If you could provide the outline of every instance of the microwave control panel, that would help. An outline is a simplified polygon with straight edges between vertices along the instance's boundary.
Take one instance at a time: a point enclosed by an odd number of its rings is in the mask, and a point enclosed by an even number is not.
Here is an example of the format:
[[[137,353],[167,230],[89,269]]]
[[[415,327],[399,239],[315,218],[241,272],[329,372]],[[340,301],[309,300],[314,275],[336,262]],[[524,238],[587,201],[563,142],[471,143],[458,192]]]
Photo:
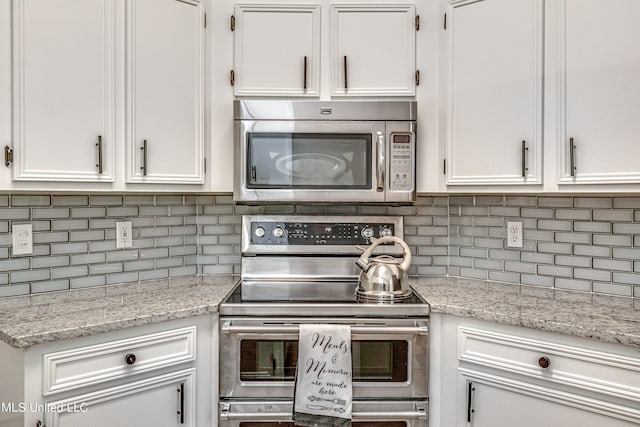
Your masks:
[[[413,133],[407,132],[393,132],[391,135],[390,164],[389,171],[390,189],[400,191],[408,191],[413,189],[414,178],[413,177],[413,155],[414,137]]]
[[[348,245],[369,244],[371,237],[377,238],[387,236],[394,235],[395,229],[394,224],[345,223],[316,223],[294,222],[251,222],[251,243],[260,245]]]

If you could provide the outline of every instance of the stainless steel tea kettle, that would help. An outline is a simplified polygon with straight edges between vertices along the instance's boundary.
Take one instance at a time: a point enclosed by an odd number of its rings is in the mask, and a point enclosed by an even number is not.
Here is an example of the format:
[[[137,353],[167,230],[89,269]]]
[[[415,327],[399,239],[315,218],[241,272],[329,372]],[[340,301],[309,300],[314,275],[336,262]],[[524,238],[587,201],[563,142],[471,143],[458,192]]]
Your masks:
[[[406,299],[410,297],[412,292],[409,286],[407,272],[410,266],[412,257],[409,246],[401,239],[395,236],[386,236],[378,239],[371,238],[372,244],[365,250],[356,263],[361,270],[356,291],[356,297],[358,301],[369,301],[380,302]],[[383,255],[369,259],[374,249],[379,245],[386,243],[397,243],[403,248],[403,257],[402,261],[388,255]]]

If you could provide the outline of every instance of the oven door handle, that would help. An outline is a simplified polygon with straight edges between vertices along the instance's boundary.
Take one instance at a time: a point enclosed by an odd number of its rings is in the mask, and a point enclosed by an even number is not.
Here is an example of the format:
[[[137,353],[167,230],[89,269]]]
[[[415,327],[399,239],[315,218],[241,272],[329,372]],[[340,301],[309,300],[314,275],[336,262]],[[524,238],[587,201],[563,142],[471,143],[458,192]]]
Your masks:
[[[288,334],[297,335],[299,332],[299,325],[280,325],[258,326],[247,326],[233,325],[233,321],[228,320],[223,322],[221,329],[222,333],[229,334],[235,333],[278,334]],[[394,334],[417,335],[428,335],[428,325],[424,322],[416,322],[416,326],[407,327],[397,326],[351,326],[351,333],[360,335],[371,334]]]
[[[220,413],[220,420],[226,420],[259,421],[280,421],[287,422],[292,420],[292,412],[233,412],[228,405],[224,405]],[[365,420],[411,420],[409,419],[423,420],[427,419],[426,407],[419,406],[416,411],[401,411],[379,412],[353,412],[352,417],[354,421]]]
[[[262,421],[291,421],[292,417],[292,412],[233,412],[228,405],[224,405],[220,412],[220,420]]]

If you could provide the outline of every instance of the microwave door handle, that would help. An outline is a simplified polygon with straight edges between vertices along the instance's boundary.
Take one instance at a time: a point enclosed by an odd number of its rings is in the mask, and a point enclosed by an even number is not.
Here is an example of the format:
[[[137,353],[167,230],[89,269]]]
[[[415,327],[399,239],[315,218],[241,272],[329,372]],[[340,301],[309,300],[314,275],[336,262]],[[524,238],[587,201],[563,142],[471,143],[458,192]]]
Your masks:
[[[376,138],[377,160],[377,185],[376,192],[384,192],[385,183],[384,185],[385,178],[385,145],[384,136],[383,132],[379,131],[378,130]]]

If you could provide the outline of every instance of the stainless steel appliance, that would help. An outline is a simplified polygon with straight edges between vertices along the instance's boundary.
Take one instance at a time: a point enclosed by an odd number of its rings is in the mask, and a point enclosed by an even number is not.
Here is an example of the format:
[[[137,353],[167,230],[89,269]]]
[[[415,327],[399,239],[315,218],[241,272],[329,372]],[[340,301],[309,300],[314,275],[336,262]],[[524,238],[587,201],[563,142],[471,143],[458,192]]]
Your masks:
[[[415,201],[416,101],[341,101],[242,100],[234,102],[235,136],[235,164],[234,199],[240,202],[374,202],[407,203]]]
[[[391,303],[358,303],[354,297],[360,271],[355,262],[360,254],[356,247],[370,244],[371,237],[395,235],[402,238],[403,217],[285,216],[244,216],[242,220],[241,280],[220,306],[220,426],[266,427],[278,423],[290,423],[297,355],[298,328],[301,323],[333,323],[350,325],[352,334],[354,413],[353,420],[363,426],[414,427],[427,425],[428,375],[428,328],[429,306],[417,295]],[[397,244],[380,244],[373,253],[400,256],[404,250]]]

